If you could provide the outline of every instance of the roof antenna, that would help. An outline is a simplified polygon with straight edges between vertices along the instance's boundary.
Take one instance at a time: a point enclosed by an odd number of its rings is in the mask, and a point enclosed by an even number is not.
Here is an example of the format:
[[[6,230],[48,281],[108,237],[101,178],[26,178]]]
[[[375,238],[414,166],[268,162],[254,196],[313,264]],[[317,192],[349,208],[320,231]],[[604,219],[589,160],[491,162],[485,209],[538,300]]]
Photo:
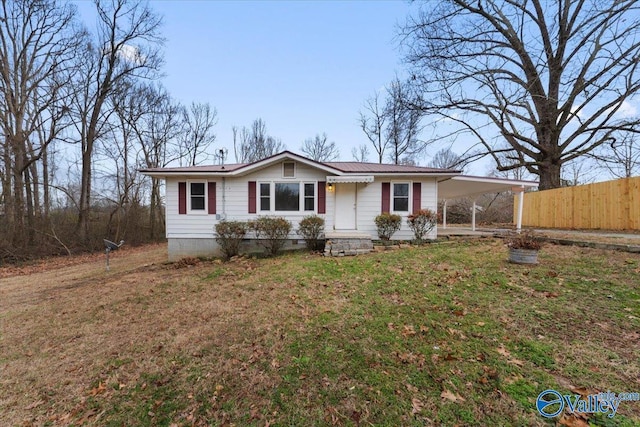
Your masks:
[[[124,244],[124,240],[122,240],[117,244],[113,242],[106,239],[102,239],[105,245],[106,261],[106,271],[109,271],[110,268],[109,263],[109,255],[111,251],[114,251],[118,249]]]
[[[227,158],[228,151],[226,148],[222,148],[218,150],[216,156],[218,158],[221,165],[222,166],[221,169],[224,169],[224,164],[226,156]]]

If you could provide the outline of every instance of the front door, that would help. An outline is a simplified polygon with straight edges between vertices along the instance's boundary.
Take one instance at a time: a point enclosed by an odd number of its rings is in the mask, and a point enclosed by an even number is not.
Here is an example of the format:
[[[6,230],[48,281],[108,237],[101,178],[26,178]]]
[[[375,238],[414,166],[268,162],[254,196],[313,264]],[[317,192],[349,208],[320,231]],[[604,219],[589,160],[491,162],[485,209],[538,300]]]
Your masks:
[[[335,185],[336,202],[335,205],[335,230],[356,230],[356,200],[357,188],[355,183],[339,183]]]

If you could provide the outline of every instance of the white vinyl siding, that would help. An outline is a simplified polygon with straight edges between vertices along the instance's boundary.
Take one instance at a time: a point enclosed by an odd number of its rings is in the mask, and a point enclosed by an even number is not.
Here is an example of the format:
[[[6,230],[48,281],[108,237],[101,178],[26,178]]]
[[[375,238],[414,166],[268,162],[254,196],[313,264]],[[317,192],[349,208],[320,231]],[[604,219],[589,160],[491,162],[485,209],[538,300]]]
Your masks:
[[[370,234],[372,238],[377,239],[377,230],[374,221],[375,217],[381,213],[381,204],[382,182],[407,182],[406,177],[398,176],[391,177],[375,177],[375,181],[369,184],[357,183],[357,231]],[[412,190],[412,182],[421,182],[421,202],[422,208],[437,211],[437,182],[435,178],[424,177],[419,177],[419,179],[413,179],[409,184],[409,204],[411,208]],[[391,237],[395,240],[411,240],[414,236],[407,224],[407,217],[410,212],[395,212],[402,217],[401,229]],[[327,231],[333,229],[333,214],[334,193],[327,193],[327,218],[332,218],[331,223],[331,228],[326,227]],[[438,232],[434,229],[428,236],[428,238],[435,238]],[[329,209],[329,200],[331,200],[331,212]],[[393,198],[393,188],[391,188],[391,198]],[[391,206],[393,209],[393,200],[391,200]]]
[[[227,178],[223,181],[221,177],[210,178],[217,184],[217,215],[178,215],[178,182],[189,182],[188,177],[168,178],[166,188],[166,221],[168,238],[214,238],[214,225],[221,219],[244,221],[251,220],[263,215],[283,216],[292,222],[293,230],[297,229],[300,221],[303,217],[317,212],[318,189],[316,183],[326,181],[327,173],[297,162],[295,168],[296,178],[292,182],[300,183],[300,210],[293,212],[261,211],[261,183],[285,182],[282,177],[283,169],[282,163],[278,163],[242,177]],[[412,202],[412,182],[421,181],[421,206],[426,209],[437,210],[437,184],[435,178],[425,177],[409,179],[405,176],[393,176],[389,177],[376,177],[373,183],[357,183],[357,231],[370,234],[373,238],[377,238],[374,218],[381,213],[381,182],[409,182],[409,201],[410,207]],[[325,230],[332,231],[335,221],[335,191],[326,191],[326,214],[318,215],[325,218]],[[256,181],[257,204],[257,214],[248,214],[248,181]],[[410,240],[414,237],[406,223],[406,217],[411,212],[402,212],[402,228],[394,235],[394,239]],[[305,211],[305,184],[314,183],[313,211]],[[273,186],[271,190],[269,203],[273,205]],[[433,230],[429,237],[435,237],[437,231]],[[292,232],[292,238],[298,237]]]
[[[189,182],[189,177],[168,178],[166,188],[166,232],[167,238],[214,238],[214,225],[222,219],[246,221],[265,215],[284,217],[292,222],[293,230],[297,230],[300,221],[303,217],[317,213],[317,188],[315,188],[315,209],[311,211],[304,211],[303,199],[304,183],[313,183],[326,181],[327,172],[296,162],[294,182],[301,183],[301,207],[299,211],[291,212],[261,211],[260,190],[260,183],[283,182],[283,167],[282,163],[275,164],[245,176],[239,177],[227,177],[223,184],[222,177],[216,177],[209,180],[217,183],[217,215],[178,215],[178,182]],[[248,214],[248,181],[256,181],[257,201],[256,199],[257,214]],[[329,213],[333,211],[331,193],[327,193],[326,202],[327,214],[319,214],[329,224]],[[292,238],[300,237],[292,232]]]

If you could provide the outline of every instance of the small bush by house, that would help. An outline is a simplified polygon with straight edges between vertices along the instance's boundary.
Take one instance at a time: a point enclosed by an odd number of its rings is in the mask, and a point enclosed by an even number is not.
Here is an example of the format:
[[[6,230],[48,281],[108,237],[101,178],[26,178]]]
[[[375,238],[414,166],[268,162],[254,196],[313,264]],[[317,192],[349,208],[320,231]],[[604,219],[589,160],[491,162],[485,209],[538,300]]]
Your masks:
[[[250,223],[250,227],[255,233],[255,235],[261,245],[265,248],[267,255],[272,256],[276,256],[284,246],[287,240],[288,236],[292,229],[292,225],[291,222],[282,217],[268,217],[260,217]]]
[[[407,219],[407,223],[414,234],[415,239],[418,243],[422,242],[429,232],[431,232],[437,224],[438,218],[436,213],[428,209],[423,209],[409,215]]]
[[[324,243],[323,234],[325,223],[324,219],[316,215],[311,215],[303,218],[300,222],[297,232],[302,236],[306,243],[308,249],[314,251],[318,251],[323,249]]]
[[[381,240],[387,241],[400,229],[402,220],[401,216],[393,214],[388,213],[384,213],[377,216],[374,220],[377,228],[378,235]]]
[[[239,247],[248,230],[248,226],[246,222],[236,221],[221,221],[215,225],[216,236],[215,240],[220,246],[222,252],[225,258],[228,259],[239,254]]]

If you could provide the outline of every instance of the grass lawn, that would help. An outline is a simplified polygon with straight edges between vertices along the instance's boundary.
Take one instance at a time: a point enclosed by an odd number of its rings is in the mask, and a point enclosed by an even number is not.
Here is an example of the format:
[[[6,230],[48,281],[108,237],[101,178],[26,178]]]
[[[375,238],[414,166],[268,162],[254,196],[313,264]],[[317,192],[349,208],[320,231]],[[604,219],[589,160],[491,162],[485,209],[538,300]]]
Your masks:
[[[98,273],[59,282],[56,270],[49,273],[46,281],[22,278],[22,287],[2,290],[6,279],[0,280],[0,425],[49,425],[166,426],[223,425],[288,426],[335,425],[550,426],[559,423],[571,426],[640,426],[640,402],[622,402],[614,418],[598,415],[547,420],[534,409],[537,395],[547,388],[564,393],[640,392],[640,255],[547,245],[540,254],[541,264],[531,267],[506,264],[507,251],[501,240],[486,239],[468,242],[453,241],[350,258],[326,258],[301,252],[272,259],[241,259],[228,263],[213,261],[155,264],[120,272]]]

